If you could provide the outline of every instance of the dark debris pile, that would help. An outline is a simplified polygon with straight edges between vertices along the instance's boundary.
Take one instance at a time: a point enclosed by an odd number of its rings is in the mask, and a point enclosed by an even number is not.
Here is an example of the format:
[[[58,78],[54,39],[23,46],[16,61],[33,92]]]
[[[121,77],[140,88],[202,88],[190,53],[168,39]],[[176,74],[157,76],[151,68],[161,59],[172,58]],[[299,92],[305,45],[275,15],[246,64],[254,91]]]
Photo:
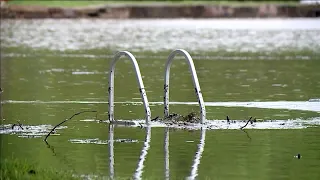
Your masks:
[[[169,114],[170,115],[162,119],[158,117],[157,117],[151,120],[152,121],[162,121],[166,123],[175,123],[182,122],[189,123],[198,123],[200,122],[200,118],[198,114],[194,112],[190,112],[190,113],[184,116],[184,115],[179,114],[175,113]]]

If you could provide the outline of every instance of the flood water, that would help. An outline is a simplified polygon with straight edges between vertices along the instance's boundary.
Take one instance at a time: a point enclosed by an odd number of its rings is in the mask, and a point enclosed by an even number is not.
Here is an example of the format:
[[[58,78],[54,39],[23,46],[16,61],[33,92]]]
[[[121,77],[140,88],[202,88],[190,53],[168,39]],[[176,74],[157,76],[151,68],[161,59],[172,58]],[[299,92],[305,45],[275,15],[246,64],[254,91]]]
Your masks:
[[[124,49],[134,51],[156,51],[171,50],[181,48],[191,51],[215,51],[224,50],[230,52],[250,52],[280,50],[284,51],[293,49],[303,50],[308,49],[316,51],[320,48],[320,37],[319,33],[320,27],[320,19],[311,19],[270,19],[266,20],[256,19],[231,19],[212,20],[208,19],[198,20],[183,19],[173,20],[164,19],[154,20],[88,20],[88,19],[76,20],[3,20],[1,27],[1,41],[3,46],[26,46],[36,48],[46,48],[58,50],[65,50],[72,49],[79,50],[101,48]]]
[[[5,20],[1,22],[1,111],[0,139],[1,143],[0,159],[15,157],[29,160],[41,166],[73,171],[78,175],[85,175],[89,178],[97,176],[101,179],[113,178],[118,179],[275,179],[320,179],[320,157],[320,99],[320,61],[319,57],[320,28],[319,19],[217,20],[87,20]],[[150,126],[140,126],[145,116],[134,69],[130,61],[123,58],[117,63],[115,75],[115,119],[120,120],[133,120],[138,125],[129,127],[111,125],[105,122],[108,118],[108,86],[109,66],[116,50],[127,50],[133,52],[139,63],[153,118],[157,116],[163,117],[163,85],[166,59],[170,52],[177,48],[186,48],[193,58],[206,107],[208,123],[204,126],[180,127],[154,123]],[[199,109],[188,65],[179,55],[171,66],[170,87],[170,111],[185,115],[193,111],[198,113]],[[48,145],[43,140],[48,132],[57,124],[70,117],[77,112],[94,110],[98,113],[88,112],[77,115],[57,129],[55,133],[48,137]],[[259,121],[249,125],[243,130],[239,130],[251,116]],[[226,115],[232,119],[231,125],[226,122]],[[301,159],[294,158],[300,152]]]

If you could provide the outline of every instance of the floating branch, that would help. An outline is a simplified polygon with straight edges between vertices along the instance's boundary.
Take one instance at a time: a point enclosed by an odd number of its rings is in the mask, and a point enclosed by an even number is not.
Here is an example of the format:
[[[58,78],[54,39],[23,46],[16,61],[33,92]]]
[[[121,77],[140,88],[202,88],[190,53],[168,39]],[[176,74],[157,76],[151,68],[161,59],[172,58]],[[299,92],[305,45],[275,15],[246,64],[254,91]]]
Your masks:
[[[156,117],[150,120],[153,121],[157,121],[159,118],[159,116]]]
[[[143,126],[139,121],[140,128],[141,128],[142,130]]]
[[[249,140],[250,139],[251,141],[251,138],[248,133],[249,132],[247,132],[243,129],[240,130],[244,132],[245,132]]]
[[[83,111],[76,113],[69,118],[63,121],[55,126],[54,127],[46,136],[44,140],[47,144],[47,139],[57,127],[66,122],[69,120],[71,120],[73,117],[82,113],[89,112],[98,112],[96,111]]]
[[[227,118],[227,123],[230,124],[230,120],[228,115]]]
[[[11,128],[14,129],[15,126],[19,126],[22,130],[24,130],[21,123],[17,121],[17,124],[13,124]]]
[[[200,122],[200,118],[198,116],[195,112],[190,112],[190,113],[186,115],[186,116],[175,113],[169,114],[168,116],[164,117],[165,122],[166,121],[175,122],[175,123],[180,121],[183,122],[194,123],[198,123]]]
[[[49,149],[51,149],[51,150],[54,155],[55,157],[56,155],[53,145],[52,147],[46,140],[45,142],[46,144]]]
[[[256,118],[253,118],[255,119],[251,121],[251,124],[253,124],[253,122],[257,122]]]
[[[241,130],[248,125],[249,121],[250,122],[252,123],[251,119],[253,118],[251,116],[250,118],[246,123],[245,125],[240,128]]]

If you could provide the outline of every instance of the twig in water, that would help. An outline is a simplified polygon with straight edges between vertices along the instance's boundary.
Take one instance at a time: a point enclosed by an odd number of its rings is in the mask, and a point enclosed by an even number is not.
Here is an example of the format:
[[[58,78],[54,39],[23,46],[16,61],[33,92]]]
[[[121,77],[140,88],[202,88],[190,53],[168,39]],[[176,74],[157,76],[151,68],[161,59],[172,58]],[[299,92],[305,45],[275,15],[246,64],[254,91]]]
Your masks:
[[[246,123],[245,125],[240,128],[241,130],[248,125],[249,121],[250,123],[252,118],[251,116],[250,118]]]
[[[227,123],[230,124],[230,120],[228,115],[227,118]]]
[[[141,128],[142,130],[143,126],[139,121],[140,128]]]
[[[253,124],[253,122],[257,122],[255,117],[254,120],[251,121],[251,124]]]
[[[159,116],[156,117],[152,119],[151,120],[151,121],[155,121],[159,119]]]
[[[244,132],[245,132],[248,138],[251,140],[251,138],[248,133],[249,132],[247,132],[243,129],[240,130]]]
[[[77,113],[76,113],[70,117],[70,118],[63,121],[55,126],[54,127],[46,136],[44,140],[47,144],[47,139],[54,130],[59,126],[67,121],[72,119],[73,117],[82,113],[89,112],[98,112],[96,111],[82,111]]]
[[[21,123],[17,121],[17,124],[13,124],[11,128],[14,129],[15,126],[19,126],[22,130],[24,130],[22,126],[21,127],[22,124]]]
[[[56,155],[53,145],[52,147],[46,140],[45,142],[46,144],[49,149],[51,149],[51,150],[54,155],[55,157]]]

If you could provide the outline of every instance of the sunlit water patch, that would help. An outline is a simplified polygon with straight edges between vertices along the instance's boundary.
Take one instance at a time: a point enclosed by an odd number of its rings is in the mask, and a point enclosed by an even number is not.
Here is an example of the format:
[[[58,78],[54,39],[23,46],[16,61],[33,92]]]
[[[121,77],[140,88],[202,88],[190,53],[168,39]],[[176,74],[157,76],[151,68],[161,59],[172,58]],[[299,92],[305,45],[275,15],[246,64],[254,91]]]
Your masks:
[[[72,139],[68,140],[72,143],[79,144],[101,144],[101,145],[110,143],[110,140],[101,140],[97,138],[92,138],[94,139]],[[133,139],[116,139],[114,140],[113,141],[113,142],[118,143],[137,143],[140,141]]]
[[[149,122],[149,125],[146,125],[145,120],[118,120],[112,124],[116,126],[122,127],[145,128],[170,128],[188,130],[199,130],[204,128],[209,130],[234,129],[243,129],[241,128],[250,129],[300,129],[317,126],[320,126],[320,116],[315,118],[306,119],[284,120],[270,120],[260,121],[249,123],[243,120],[233,120],[229,121],[225,120],[206,120],[203,124],[199,123],[192,123],[180,121],[176,122],[166,121],[153,121]],[[32,126],[28,125],[21,125],[5,124],[0,126],[0,134],[5,134],[16,135],[23,138],[40,138],[46,136],[53,127],[52,125],[36,125]],[[72,139],[68,140],[72,143],[81,144],[99,144],[101,145],[110,143],[110,140],[101,140],[98,138],[89,138],[87,139]],[[111,142],[120,143],[138,143],[140,140],[132,139],[116,139]],[[56,133],[56,130],[66,129],[68,126],[60,126],[50,135],[60,135],[64,133],[60,131],[60,134]],[[99,123],[103,122],[106,123],[110,123],[109,121],[85,120],[87,122]]]
[[[309,60],[312,58],[308,55],[287,55],[280,58],[276,55],[268,53],[265,53],[268,55],[260,54],[262,55],[248,56],[241,56],[219,55],[197,55],[195,54],[191,56],[195,60],[282,60],[280,61],[287,60]],[[2,53],[4,54],[0,54],[0,57],[17,57],[21,58],[40,57],[53,57],[74,58],[96,59],[111,59],[115,56],[113,55],[102,55],[86,54],[80,53],[82,54],[74,54],[70,53],[62,54],[31,54],[11,53]],[[167,56],[157,55],[141,55],[137,54],[139,55],[135,55],[135,58],[140,59],[165,59],[169,58]],[[184,57],[177,56],[175,59],[184,59]],[[43,71],[40,71],[40,73],[47,72],[51,72],[51,70],[47,70]],[[107,74],[107,72],[100,72],[96,74]],[[197,52],[192,52],[195,53]]]
[[[169,19],[113,20],[90,19],[62,20],[43,19],[45,20],[3,20],[1,24],[1,42],[4,47],[10,47],[25,46],[33,48],[45,48],[55,50],[83,50],[100,48],[119,49],[130,49],[130,51],[157,51],[170,50],[178,48],[184,48],[190,51],[202,51],[225,50],[229,52],[246,52],[269,51],[290,50],[294,49],[299,50],[311,50],[316,52],[320,47],[320,36],[319,34],[320,26],[317,19],[212,19]]]
[[[13,124],[2,124],[4,125],[0,125],[0,134],[7,134],[18,135],[18,137],[29,138],[39,138],[44,136],[48,134],[49,132],[53,127],[52,125],[31,125]],[[67,126],[60,126],[55,130],[63,129],[67,128]],[[50,135],[61,135],[59,134],[54,132]]]
[[[233,120],[229,122],[225,120],[208,120],[202,124],[198,123],[178,122],[173,123],[173,122],[158,121],[156,122],[150,122],[148,126],[153,127],[167,127],[179,129],[192,130],[198,130],[204,128],[209,130],[228,129],[239,129],[243,128],[248,129],[301,129],[320,125],[320,116],[315,118],[306,119],[284,120],[267,120],[259,122],[249,123],[247,125],[247,121],[239,120]],[[145,120],[117,120],[119,121],[115,124],[119,123],[121,127],[122,126],[140,127],[146,127]]]
[[[311,99],[308,101],[278,101],[256,102],[205,102],[206,107],[207,106],[211,106],[234,107],[246,107],[257,108],[278,109],[301,110],[309,111],[320,112],[320,103],[319,99]],[[9,100],[5,100],[0,103],[5,104],[108,104],[108,102],[106,101],[42,101],[38,100],[34,101],[25,101]],[[197,102],[170,102],[170,104],[177,105],[196,105],[199,103]],[[140,105],[142,104],[142,102],[132,102],[128,101],[126,102],[115,102],[115,104]],[[163,102],[149,102],[150,105],[159,105],[163,104]]]

